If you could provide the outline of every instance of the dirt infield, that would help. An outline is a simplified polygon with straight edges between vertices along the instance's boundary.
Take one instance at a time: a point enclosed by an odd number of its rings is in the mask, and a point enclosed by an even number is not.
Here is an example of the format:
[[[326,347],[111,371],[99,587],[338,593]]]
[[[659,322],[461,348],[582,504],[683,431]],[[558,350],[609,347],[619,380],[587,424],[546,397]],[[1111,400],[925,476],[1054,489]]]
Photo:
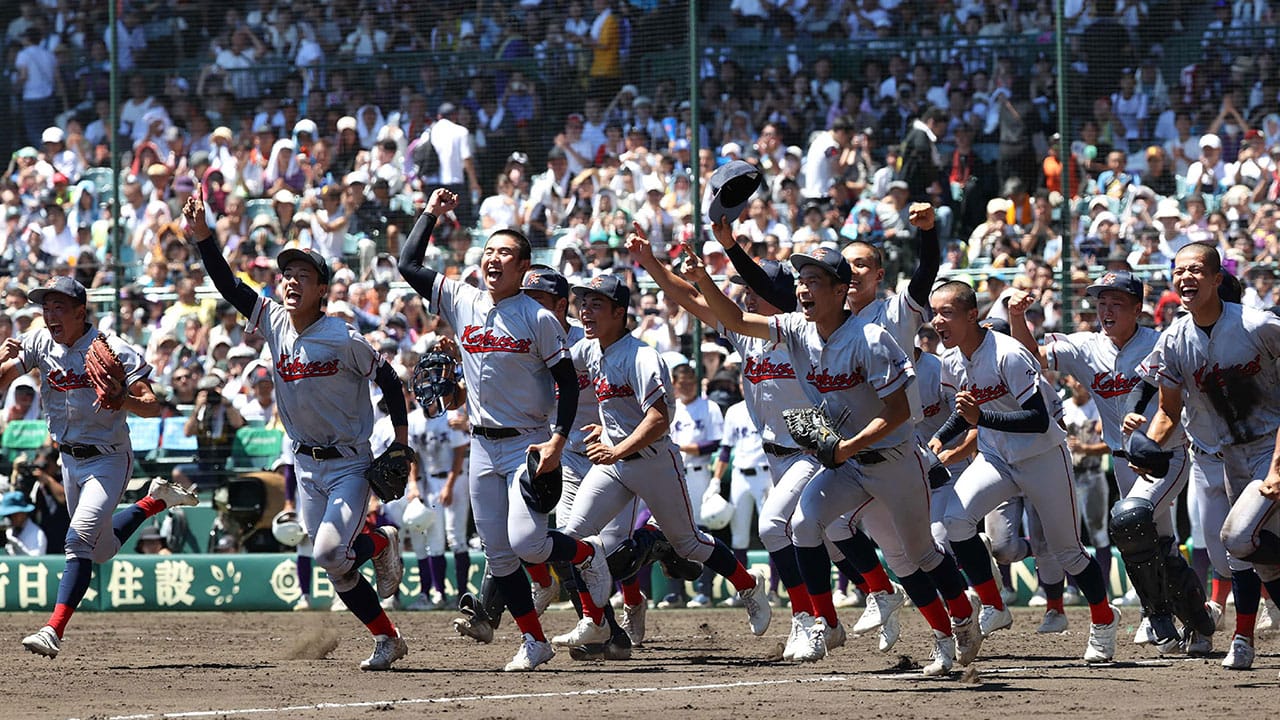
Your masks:
[[[789,618],[780,610],[766,637],[751,637],[741,610],[649,611],[649,639],[629,662],[575,663],[565,651],[536,673],[519,675],[499,672],[517,646],[514,626],[505,621],[494,644],[485,647],[454,635],[447,612],[395,613],[411,651],[390,673],[360,673],[356,665],[371,650],[371,642],[350,616],[326,613],[151,613],[81,614],[74,619],[61,656],[52,661],[25,653],[19,641],[45,618],[23,613],[0,614],[0,671],[5,679],[3,718],[371,718],[451,717],[465,719],[565,717],[733,718],[773,718],[789,712],[806,716],[876,718],[975,718],[1049,716],[1080,710],[1098,717],[1169,717],[1196,706],[1231,704],[1232,717],[1270,717],[1279,686],[1275,639],[1262,639],[1253,672],[1232,673],[1220,668],[1221,651],[1211,660],[1159,659],[1153,651],[1128,644],[1138,612],[1126,608],[1125,637],[1115,664],[1088,668],[1079,660],[1087,634],[1088,610],[1070,607],[1071,629],[1063,635],[1035,636],[1039,612],[1017,609],[1015,627],[990,638],[971,678],[956,672],[948,679],[926,680],[908,667],[928,663],[928,629],[916,612],[904,609],[904,636],[891,655],[878,653],[873,638],[855,639],[820,663],[801,666],[777,662]],[[572,625],[572,613],[556,611],[548,613],[546,627],[560,633]]]

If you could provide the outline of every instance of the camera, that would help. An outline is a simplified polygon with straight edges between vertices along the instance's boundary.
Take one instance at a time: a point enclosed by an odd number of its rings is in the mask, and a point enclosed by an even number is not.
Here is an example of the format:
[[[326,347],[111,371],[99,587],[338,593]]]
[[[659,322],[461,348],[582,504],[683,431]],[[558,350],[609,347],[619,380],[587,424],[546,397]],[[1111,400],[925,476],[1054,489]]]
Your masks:
[[[657,316],[661,314],[660,309],[656,308],[645,308],[642,313],[647,316]]]

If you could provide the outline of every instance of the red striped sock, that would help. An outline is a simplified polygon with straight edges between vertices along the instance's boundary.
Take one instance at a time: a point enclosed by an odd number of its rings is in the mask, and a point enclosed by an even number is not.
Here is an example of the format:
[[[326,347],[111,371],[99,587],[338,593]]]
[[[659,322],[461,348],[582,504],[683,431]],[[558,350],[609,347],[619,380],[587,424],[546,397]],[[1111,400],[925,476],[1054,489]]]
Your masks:
[[[1106,600],[1090,605],[1091,622],[1096,625],[1106,625],[1112,623],[1115,618],[1115,611]]]
[[[1221,606],[1225,606],[1227,598],[1231,591],[1231,582],[1229,578],[1225,579],[1214,576],[1211,581],[1211,600]]]
[[[893,588],[886,572],[882,566],[877,565],[872,571],[862,573],[867,588],[866,593],[883,591],[893,593]]]
[[[1004,603],[1000,593],[1000,589],[993,577],[972,587],[981,599],[982,604],[994,607],[997,609],[1004,609]]]
[[[134,504],[143,511],[146,517],[151,517],[157,514],[166,508],[166,504],[162,501],[156,498],[149,496],[145,496]]]
[[[1047,604],[1047,610],[1054,610],[1060,613],[1065,613],[1064,602],[1062,595],[1055,598],[1046,598]]]
[[[514,618],[515,621],[522,634],[530,634],[537,640],[541,642],[545,642],[546,638],[536,612],[531,610],[523,615],[518,616]]]
[[[576,551],[572,561],[573,564],[579,564],[593,557],[595,553],[591,545],[579,540],[576,543]]]
[[[641,604],[645,601],[640,586],[639,579],[633,579],[621,584],[622,591],[625,604],[629,606],[636,606]]]
[[[54,629],[60,640],[63,636],[65,628],[75,610],[76,609],[64,603],[57,603],[54,609],[47,624]]]
[[[1252,640],[1254,636],[1254,630],[1256,622],[1256,612],[1251,614],[1244,614],[1237,611],[1236,620],[1235,634],[1244,636]]]
[[[603,610],[594,604],[589,593],[585,591],[580,591],[579,596],[583,611],[584,616],[590,618],[597,626],[603,622]]]
[[[376,618],[365,625],[373,635],[378,635],[395,636],[396,632],[396,628],[385,611],[384,611]]]
[[[814,614],[813,602],[809,594],[805,585],[801,584],[786,589],[790,602],[793,616],[802,612]]]
[[[737,563],[734,573],[727,578],[738,592],[744,592],[750,590],[755,587],[756,580],[741,563]]]
[[[815,595],[810,595],[811,600],[815,615],[823,618],[829,627],[833,627],[838,624],[838,617],[835,610],[832,598],[832,593],[829,591]]]
[[[968,597],[965,593],[961,593],[953,598],[946,599],[946,604],[947,610],[950,616],[959,620],[970,618],[973,612],[973,609]]]
[[[542,563],[531,565],[525,567],[530,577],[541,586],[545,588],[551,586],[552,580],[547,564]]]
[[[374,550],[373,554],[376,556],[386,549],[389,543],[389,541],[387,537],[381,533],[373,532],[370,531],[366,533],[372,541]]]
[[[864,581],[854,584],[856,589],[861,592],[865,595],[869,594],[871,590],[868,584]]]
[[[949,614],[940,599],[936,599],[924,606],[919,608],[920,612],[930,626],[935,630],[950,635],[952,634],[951,621]]]

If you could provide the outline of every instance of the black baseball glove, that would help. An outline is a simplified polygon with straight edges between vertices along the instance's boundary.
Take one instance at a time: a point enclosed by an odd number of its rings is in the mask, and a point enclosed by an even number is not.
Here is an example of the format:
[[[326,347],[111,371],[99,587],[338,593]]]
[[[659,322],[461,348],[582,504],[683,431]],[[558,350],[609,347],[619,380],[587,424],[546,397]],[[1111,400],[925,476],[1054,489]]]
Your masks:
[[[388,502],[401,498],[405,493],[410,474],[410,464],[414,450],[403,443],[393,442],[385,451],[372,462],[366,472],[366,477],[373,491],[381,501]]]
[[[790,435],[800,447],[812,451],[822,464],[829,468],[836,468],[841,464],[835,460],[837,446],[842,439],[836,431],[826,413],[816,407],[787,409],[782,413]]]

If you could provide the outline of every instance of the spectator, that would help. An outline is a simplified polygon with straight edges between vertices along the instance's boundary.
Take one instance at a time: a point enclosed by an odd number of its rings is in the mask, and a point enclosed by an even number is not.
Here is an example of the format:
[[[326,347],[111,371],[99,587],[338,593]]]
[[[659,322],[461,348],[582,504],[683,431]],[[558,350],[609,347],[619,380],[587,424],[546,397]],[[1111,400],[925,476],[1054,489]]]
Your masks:
[[[42,31],[36,27],[30,27],[21,34],[22,47],[13,62],[17,72],[16,83],[20,88],[22,101],[22,114],[25,138],[29,144],[40,144],[42,132],[51,125],[59,109],[58,102],[60,98],[64,108],[69,105],[68,96],[58,69],[56,56],[41,44],[44,37]]]
[[[454,104],[446,102],[439,107],[437,120],[431,127],[430,142],[436,153],[439,165],[439,181],[441,185],[455,193],[459,198],[459,204],[454,213],[464,225],[473,225],[475,218],[474,214],[479,204],[481,188],[476,174],[470,130],[455,121],[459,109]]]
[[[35,508],[21,491],[10,491],[0,497],[0,518],[7,520],[8,527],[4,531],[6,555],[24,557],[44,555],[47,549],[47,540],[44,531],[35,523],[29,519]]]
[[[34,483],[29,496],[34,507],[31,516],[32,521],[44,532],[46,539],[46,553],[53,555],[59,555],[63,553],[67,531],[70,526],[70,518],[67,506],[66,494],[63,485],[59,451],[50,445],[37,451],[30,470]]]
[[[804,180],[803,195],[807,198],[818,198],[827,197],[830,189],[844,171],[844,150],[850,146],[854,133],[853,120],[845,115],[835,120],[829,131],[820,134],[810,145],[804,161],[803,176]]]
[[[179,465],[173,469],[172,482],[188,488],[202,484],[215,486],[222,485],[226,476],[226,464],[231,455],[232,443],[235,433],[247,423],[232,402],[222,395],[222,379],[215,375],[208,375],[197,384],[193,407],[184,425],[184,435],[197,438],[197,451],[195,463]]]

